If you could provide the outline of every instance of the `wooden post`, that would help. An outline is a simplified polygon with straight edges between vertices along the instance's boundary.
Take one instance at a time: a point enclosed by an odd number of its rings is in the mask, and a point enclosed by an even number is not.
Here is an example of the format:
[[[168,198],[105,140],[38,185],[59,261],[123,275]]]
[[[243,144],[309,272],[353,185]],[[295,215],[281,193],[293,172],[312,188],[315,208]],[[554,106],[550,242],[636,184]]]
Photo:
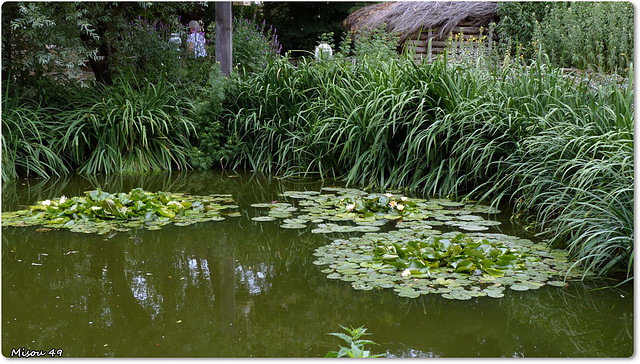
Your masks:
[[[215,2],[215,21],[216,25],[215,48],[215,60],[220,63],[222,73],[227,76],[231,73],[232,65],[232,2]]]

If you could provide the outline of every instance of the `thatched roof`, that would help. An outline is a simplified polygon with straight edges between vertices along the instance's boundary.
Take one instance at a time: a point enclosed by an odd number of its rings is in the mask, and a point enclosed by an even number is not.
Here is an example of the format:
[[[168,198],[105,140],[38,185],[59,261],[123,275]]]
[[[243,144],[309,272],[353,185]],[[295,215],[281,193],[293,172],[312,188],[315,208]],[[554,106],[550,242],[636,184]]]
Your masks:
[[[397,33],[402,44],[411,34],[417,34],[422,29],[432,29],[439,28],[439,32],[435,36],[435,40],[446,38],[453,28],[463,20],[475,26],[484,26],[490,23],[496,15],[497,2],[481,1],[474,2],[460,1],[400,1],[375,4],[359,9],[347,17],[343,23],[346,29],[356,32],[366,28],[372,29],[384,25],[388,31]]]

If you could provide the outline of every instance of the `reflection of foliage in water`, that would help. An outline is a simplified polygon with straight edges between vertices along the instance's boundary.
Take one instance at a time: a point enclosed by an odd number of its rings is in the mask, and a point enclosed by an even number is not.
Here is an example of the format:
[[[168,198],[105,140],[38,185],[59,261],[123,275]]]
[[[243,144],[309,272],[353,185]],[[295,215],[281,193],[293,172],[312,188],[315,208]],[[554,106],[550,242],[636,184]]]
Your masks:
[[[515,327],[523,325],[534,326],[556,337],[566,338],[571,344],[562,355],[569,357],[630,356],[634,353],[628,343],[633,340],[633,314],[625,311],[623,302],[633,300],[633,293],[630,294],[624,290],[612,287],[606,287],[610,292],[597,291],[599,287],[605,287],[605,282],[585,282],[585,284],[570,290],[564,289],[559,290],[551,289],[541,290],[539,294],[530,294],[525,297],[512,298],[506,301],[510,308],[510,319]],[[614,303],[609,300],[603,298],[615,296]]]

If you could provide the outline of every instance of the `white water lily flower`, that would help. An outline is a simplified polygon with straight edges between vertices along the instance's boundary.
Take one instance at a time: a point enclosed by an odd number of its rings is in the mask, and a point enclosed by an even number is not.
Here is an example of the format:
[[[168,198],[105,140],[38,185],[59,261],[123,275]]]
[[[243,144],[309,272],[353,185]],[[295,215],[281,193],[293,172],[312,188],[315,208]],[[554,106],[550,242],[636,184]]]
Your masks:
[[[168,206],[174,205],[181,208],[183,206],[180,203],[174,200],[172,200],[168,202],[167,205]]]
[[[355,204],[348,204],[346,207],[347,210],[349,211],[353,211],[355,208]]]
[[[42,205],[45,206],[50,206],[51,204],[51,200],[47,199],[47,200],[42,201]]]
[[[407,277],[411,275],[411,272],[408,268],[404,270],[401,274],[402,277]]]
[[[60,199],[60,202],[58,203],[63,204],[65,201],[66,203],[67,198],[64,194]]]
[[[397,204],[397,210],[401,211],[403,210],[405,206],[401,204]]]
[[[385,193],[385,195],[388,199],[389,198],[393,197],[393,194],[389,193]]]
[[[390,201],[389,204],[390,207],[392,208],[396,207],[397,203],[394,201]]]
[[[403,201],[407,201],[408,199],[408,197],[404,196],[402,196],[401,199]]]

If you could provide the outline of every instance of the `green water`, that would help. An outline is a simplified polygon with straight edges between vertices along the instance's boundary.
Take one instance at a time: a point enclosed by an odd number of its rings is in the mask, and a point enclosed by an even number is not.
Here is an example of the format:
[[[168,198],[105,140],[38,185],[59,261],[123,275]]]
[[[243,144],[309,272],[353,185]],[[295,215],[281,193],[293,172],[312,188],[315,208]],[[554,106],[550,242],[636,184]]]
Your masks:
[[[393,356],[449,357],[625,357],[633,355],[633,288],[592,290],[602,283],[574,283],[566,289],[546,286],[538,290],[522,292],[507,290],[503,299],[483,297],[466,301],[451,301],[434,294],[412,299],[399,297],[391,290],[355,291],[348,282],[329,280],[314,263],[314,249],[336,238],[355,234],[311,235],[310,228],[297,230],[281,229],[278,222],[257,222],[249,219],[260,212],[249,204],[276,200],[283,190],[319,190],[322,184],[285,181],[242,174],[215,172],[193,172],[184,174],[88,179],[77,176],[52,180],[22,180],[2,185],[2,211],[11,211],[40,200],[63,195],[74,196],[98,187],[110,192],[128,191],[134,187],[197,194],[231,193],[243,212],[241,217],[183,227],[168,226],[159,231],[137,230],[109,237],[65,231],[37,232],[35,228],[2,228],[2,354],[9,357],[13,348],[36,350],[62,349],[65,357],[319,357],[339,347],[338,339],[325,333],[341,331],[338,325],[364,326],[374,335],[367,337],[381,345],[370,349]],[[511,235],[513,228],[505,221],[499,229]]]

